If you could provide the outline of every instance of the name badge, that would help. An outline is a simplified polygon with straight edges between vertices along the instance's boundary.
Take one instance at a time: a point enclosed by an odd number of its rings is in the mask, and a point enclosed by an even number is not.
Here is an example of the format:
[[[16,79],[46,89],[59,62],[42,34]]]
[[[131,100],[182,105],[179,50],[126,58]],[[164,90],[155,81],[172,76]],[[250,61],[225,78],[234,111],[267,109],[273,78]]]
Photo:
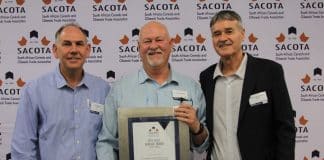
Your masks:
[[[87,102],[88,100],[88,105],[90,108],[90,112],[93,113],[97,114],[102,115],[102,114],[104,110],[104,105],[102,104],[97,103],[93,102],[88,99]]]
[[[249,101],[250,106],[252,106],[252,107],[257,105],[264,104],[268,103],[268,99],[265,91],[264,91],[262,92],[261,92],[254,94],[250,96]]]
[[[187,91],[179,90],[172,90],[172,97],[175,99],[182,99],[187,100],[188,99],[188,95]]]

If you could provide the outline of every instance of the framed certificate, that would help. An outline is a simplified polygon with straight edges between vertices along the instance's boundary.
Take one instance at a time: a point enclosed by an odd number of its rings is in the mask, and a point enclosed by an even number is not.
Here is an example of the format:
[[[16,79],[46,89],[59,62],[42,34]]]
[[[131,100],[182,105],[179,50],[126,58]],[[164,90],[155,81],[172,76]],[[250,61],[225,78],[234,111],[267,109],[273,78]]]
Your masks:
[[[188,160],[190,151],[189,131],[188,126],[184,123],[177,120],[174,116],[173,107],[156,107],[134,108],[121,108],[118,109],[118,122],[119,144],[119,156],[121,160]]]

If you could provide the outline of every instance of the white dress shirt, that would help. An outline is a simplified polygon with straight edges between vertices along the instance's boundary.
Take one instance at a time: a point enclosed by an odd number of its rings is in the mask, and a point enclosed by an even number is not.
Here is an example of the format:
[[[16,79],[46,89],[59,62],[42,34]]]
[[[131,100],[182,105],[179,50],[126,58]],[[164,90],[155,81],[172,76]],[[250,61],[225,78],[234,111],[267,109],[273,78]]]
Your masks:
[[[213,134],[214,138],[212,154],[212,160],[241,160],[241,157],[238,143],[237,134],[238,123],[240,106],[241,96],[247,60],[247,56],[245,55],[236,73],[230,76],[224,76],[221,71],[220,64],[216,66],[214,74],[214,78],[218,77],[215,85],[214,102],[214,119]]]

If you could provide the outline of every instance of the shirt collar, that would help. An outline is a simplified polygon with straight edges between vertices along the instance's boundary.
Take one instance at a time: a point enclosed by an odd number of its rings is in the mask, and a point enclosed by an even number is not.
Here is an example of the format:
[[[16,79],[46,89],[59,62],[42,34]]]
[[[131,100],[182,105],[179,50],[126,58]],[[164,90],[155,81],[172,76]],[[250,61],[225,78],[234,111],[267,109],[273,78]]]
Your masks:
[[[237,71],[236,71],[234,75],[235,75],[240,78],[242,79],[244,78],[247,62],[247,54],[243,53],[244,55],[244,56],[240,65]],[[219,60],[218,66],[217,64],[214,72],[213,79],[214,79],[219,76],[224,76],[222,72],[221,71],[221,63]]]
[[[59,65],[57,65],[54,71],[55,75],[56,84],[57,88],[64,88],[62,87],[68,86],[68,85],[65,79],[60,71]],[[84,76],[83,76],[81,81],[78,85],[78,87],[83,86],[89,88],[87,87],[91,84],[90,81],[89,76],[86,72],[82,71],[84,72]]]
[[[140,84],[144,84],[146,82],[151,81],[155,81],[149,77],[145,71],[143,67],[140,70],[139,68],[138,75],[138,83]],[[178,84],[179,80],[179,78],[177,74],[173,71],[170,65],[169,65],[171,76],[169,76],[169,77],[165,84],[171,83],[175,83]]]
[[[236,73],[235,73],[239,78],[244,79],[245,73],[247,62],[247,54],[244,54],[244,56],[239,68],[238,69]]]

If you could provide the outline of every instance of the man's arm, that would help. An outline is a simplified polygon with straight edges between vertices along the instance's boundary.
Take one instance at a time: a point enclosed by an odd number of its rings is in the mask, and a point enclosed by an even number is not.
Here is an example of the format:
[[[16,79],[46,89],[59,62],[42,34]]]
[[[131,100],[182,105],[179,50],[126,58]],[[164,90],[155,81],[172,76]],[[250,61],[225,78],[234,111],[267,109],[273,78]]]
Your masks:
[[[294,120],[293,111],[287,88],[285,81],[283,70],[280,64],[273,73],[274,75],[273,95],[274,115],[275,120],[274,125],[276,130],[275,132],[277,141],[276,152],[276,159],[281,160],[294,160],[295,152],[295,136],[296,136]]]
[[[28,86],[22,90],[16,118],[15,127],[11,144],[11,149],[12,159],[15,160],[24,160],[39,159],[38,136],[38,125],[39,121],[37,112],[38,113],[37,109],[33,103],[30,97],[30,95],[33,94],[28,92],[30,92]]]
[[[206,150],[209,144],[208,139],[209,133],[207,129],[205,121],[206,119],[205,115],[206,113],[206,105],[204,96],[200,87],[197,83],[196,83],[191,92],[193,94],[192,97],[193,106],[189,105],[190,104],[183,103],[177,108],[175,110],[175,116],[176,116],[178,120],[182,121],[188,125],[190,131],[191,137],[192,143],[193,141],[192,148],[199,152],[202,152]]]
[[[105,102],[105,106],[103,116],[103,125],[101,130],[98,136],[98,140],[96,144],[96,148],[97,156],[98,160],[117,160],[118,154],[117,152],[118,148],[118,140],[117,133],[118,129],[117,124],[117,112],[116,101],[114,98],[116,95],[114,87],[113,87],[111,91],[109,93],[107,97]]]
[[[197,114],[196,114],[199,121],[203,128],[203,131],[200,133],[196,135],[194,135],[192,134],[192,139],[195,145],[194,147],[198,152],[202,152],[206,150],[207,149],[209,145],[209,141],[208,140],[209,134],[208,130],[206,126],[206,103],[204,95],[201,88],[200,84],[197,83],[194,90],[196,91],[196,95],[195,99],[196,103],[194,101],[194,105],[198,105],[197,106]],[[196,132],[193,131],[193,133],[198,133],[197,132],[197,129]]]

